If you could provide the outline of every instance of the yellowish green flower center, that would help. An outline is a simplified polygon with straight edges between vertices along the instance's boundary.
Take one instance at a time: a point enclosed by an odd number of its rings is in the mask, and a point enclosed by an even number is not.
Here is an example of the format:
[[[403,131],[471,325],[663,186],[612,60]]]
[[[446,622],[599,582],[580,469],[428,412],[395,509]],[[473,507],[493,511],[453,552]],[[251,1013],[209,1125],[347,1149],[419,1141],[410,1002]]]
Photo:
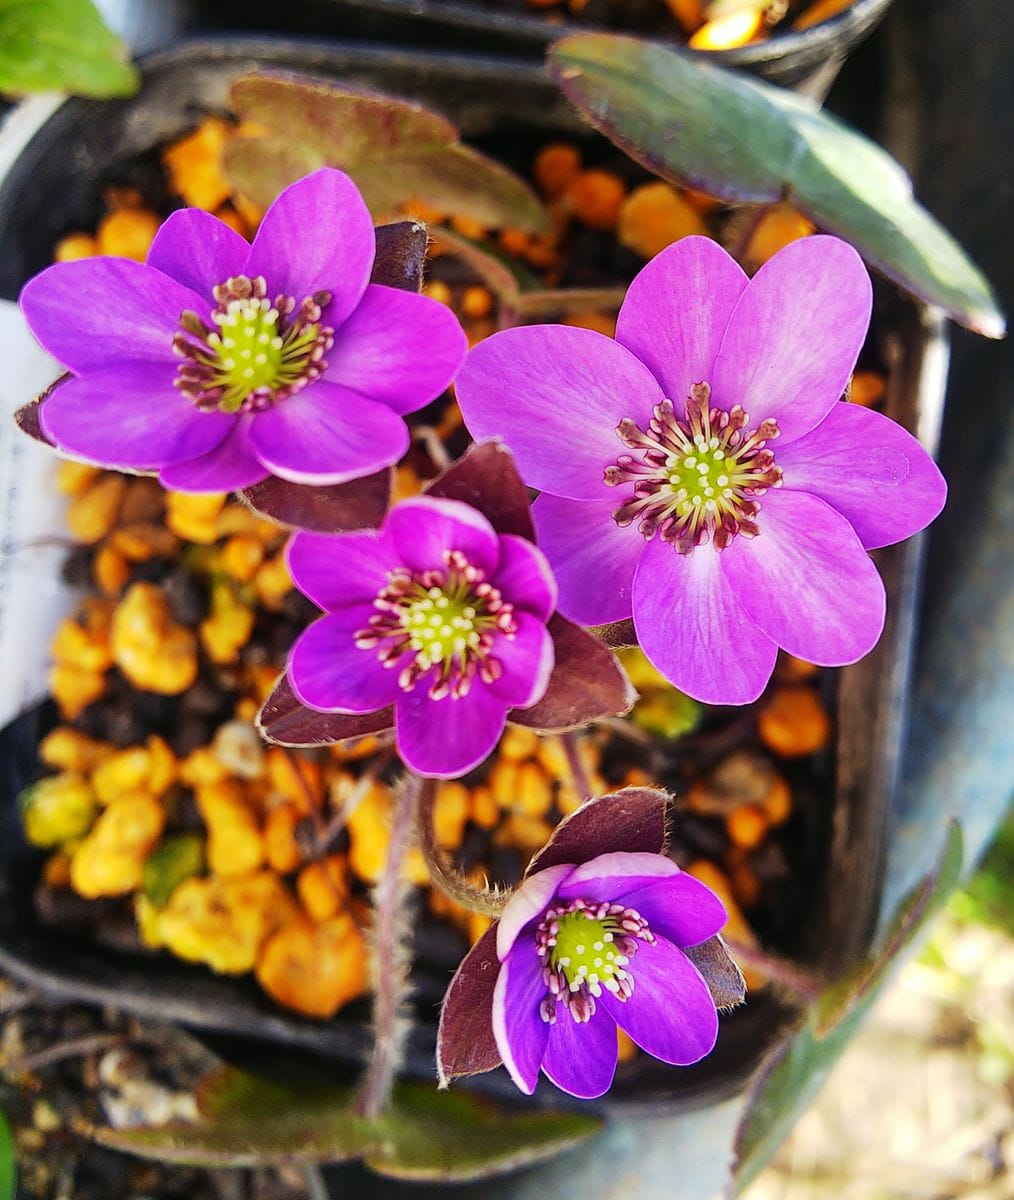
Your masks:
[[[480,615],[468,591],[447,592],[438,587],[430,587],[424,595],[407,606],[401,614],[401,623],[409,635],[409,647],[432,664],[440,663],[453,656],[462,655],[480,645]]]
[[[611,991],[616,991],[618,978],[622,978],[629,958],[618,950],[613,941],[621,931],[618,921],[611,917],[596,920],[585,911],[577,910],[560,915],[556,941],[549,958],[549,966],[563,973],[572,991],[585,984],[591,989],[597,984]]]

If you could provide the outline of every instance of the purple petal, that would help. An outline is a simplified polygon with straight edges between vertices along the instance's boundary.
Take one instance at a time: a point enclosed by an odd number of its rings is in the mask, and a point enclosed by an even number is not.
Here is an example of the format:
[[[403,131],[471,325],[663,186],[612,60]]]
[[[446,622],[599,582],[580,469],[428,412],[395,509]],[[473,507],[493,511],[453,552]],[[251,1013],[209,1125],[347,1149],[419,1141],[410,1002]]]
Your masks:
[[[732,587],[722,568],[727,549],[718,553],[710,544],[697,547],[690,555],[681,555],[660,539],[649,541],[639,563],[634,582],[634,621],[640,645],[649,659],[675,687],[698,700],[712,704],[745,704],[759,697],[774,667],[778,647],[746,614],[740,592]]]
[[[640,271],[631,284],[617,318],[616,338],[650,368],[667,396],[674,401],[679,412],[692,384],[711,380],[717,354],[731,315],[749,280],[744,271],[726,251],[709,237],[687,236],[661,252]]]
[[[245,415],[238,417],[230,416],[231,428],[227,435],[214,449],[199,457],[165,467],[158,474],[163,487],[175,490],[191,492],[210,492],[235,491],[259,482],[267,476],[267,471],[254,452],[250,440],[250,432],[253,422],[252,416]]]
[[[319,379],[297,393],[256,414],[251,436],[253,445],[260,460],[269,471],[294,483],[317,485],[337,484],[368,475],[397,461],[409,446],[409,434],[404,422],[386,406]]]
[[[173,351],[173,339],[179,328],[180,314],[191,309],[207,321],[211,318],[207,300],[148,265],[121,258],[99,257],[54,265],[28,281],[21,293],[20,305],[35,339],[62,365],[77,374],[119,366],[127,362],[150,362],[170,365],[169,387],[179,361]]]
[[[634,909],[647,920],[652,933],[665,938],[680,948],[697,945],[717,934],[725,925],[727,918],[726,908],[714,893],[688,873],[681,871],[669,877],[654,880],[642,889],[624,894],[621,898],[624,904]]]
[[[829,236],[812,236],[790,244],[768,261],[751,281],[731,316],[711,378],[713,404],[727,410],[739,403],[749,415],[752,428],[768,417],[777,419],[783,443],[798,438],[820,422],[844,392],[867,332],[872,305],[871,280],[857,252],[849,244]]]
[[[554,642],[545,625],[537,618],[524,611],[515,612],[517,631],[513,638],[498,635],[491,653],[502,665],[502,674],[495,682],[486,685],[491,693],[506,702],[510,707],[527,708],[537,703],[545,695],[554,666]]]
[[[250,250],[250,245],[243,237],[213,215],[198,208],[187,208],[172,213],[158,230],[148,253],[147,264],[210,300],[214,287],[241,273]]]
[[[450,695],[440,700],[432,700],[427,694],[428,676],[420,681],[412,692],[398,691],[395,708],[397,741],[400,754],[408,767],[421,775],[438,778],[457,778],[477,766],[491,754],[505,726],[508,704],[490,691],[481,681],[476,680],[466,696],[456,699]]]
[[[530,1095],[534,1090],[549,1035],[549,1025],[540,1018],[539,1007],[546,990],[542,977],[542,967],[533,941],[525,941],[518,945],[501,965],[493,994],[493,1032],[503,1063],[515,1084],[524,1093]]]
[[[803,492],[767,491],[759,518],[760,535],[751,539],[736,537],[722,555],[723,576],[737,595],[745,612],[767,636],[793,655],[819,665],[844,665],[861,659],[876,644],[884,625],[886,600],[883,584],[873,563],[847,519],[816,497]]]
[[[656,1058],[673,1065],[688,1065],[698,1061],[711,1051],[717,1038],[718,1020],[716,1008],[704,979],[683,952],[662,937],[653,944],[640,942],[628,968],[634,980],[633,993],[625,1002],[604,990],[600,1003],[637,1045]]]
[[[298,589],[325,611],[331,612],[350,606],[372,601],[387,583],[388,572],[399,565],[389,540],[376,532],[370,532],[329,535],[302,531],[295,534],[286,548],[287,565]]]
[[[456,392],[466,425],[476,440],[501,436],[517,460],[522,477],[529,486],[578,500],[603,500],[611,493],[603,482],[603,471],[627,451],[615,432],[622,418],[631,417],[644,429],[663,394],[653,375],[636,357],[617,342],[591,330],[556,325],[513,328],[495,334],[473,348],[456,382]]]
[[[336,332],[334,345],[328,356],[327,379],[383,403],[400,415],[418,410],[438,397],[450,384],[468,352],[467,337],[453,312],[446,305],[424,296],[384,286],[369,285],[357,308]]]
[[[368,713],[389,705],[399,693],[397,667],[388,668],[381,665],[375,649],[360,649],[354,642],[355,632],[364,628],[374,610],[371,605],[343,608],[339,613],[327,615],[312,623],[299,637],[290,651],[287,674],[296,698],[303,704],[320,711]]]
[[[837,510],[848,520],[868,550],[904,540],[925,527],[940,513],[946,499],[947,485],[933,460],[914,437],[888,417],[853,404],[839,403],[813,431],[784,446],[776,446],[776,460],[784,471],[782,490],[813,493]]]
[[[499,535],[499,564],[491,582],[502,594],[506,601],[534,615],[544,622],[549,620],[556,607],[557,599],[556,580],[544,554],[528,540],[514,535]]]
[[[174,369],[166,363],[125,362],[118,366],[95,371],[82,378],[72,378],[54,391],[41,407],[40,419],[43,431],[58,447],[103,466],[152,469],[203,455],[222,442],[237,419],[222,412],[204,413],[172,387]]]
[[[578,865],[558,891],[562,899],[583,899],[600,902],[612,902],[622,899],[629,893],[639,891],[657,880],[680,874],[680,869],[675,862],[661,854],[639,853],[617,851],[604,854]]]
[[[332,299],[325,309],[324,323],[337,329],[357,307],[367,287],[375,257],[376,241],[372,220],[361,195],[351,179],[339,170],[324,168],[297,181],[284,190],[268,209],[253,242],[243,273],[251,276],[264,275],[271,297],[280,293],[293,297],[297,302],[319,291],[331,292]]]
[[[499,562],[499,540],[490,523],[481,513],[462,502],[423,496],[399,502],[390,512],[384,527],[404,565],[413,571],[442,570],[446,568],[445,553],[454,550],[461,552],[471,564],[492,575]]]
[[[619,527],[612,516],[625,497],[618,495],[606,502],[575,501],[544,493],[533,502],[532,511],[540,546],[555,573],[559,589],[558,609],[580,625],[597,625],[625,619],[631,616],[633,580],[638,561],[647,543],[634,525]]]
[[[499,919],[497,927],[497,954],[500,961],[505,961],[522,929],[541,914],[556,894],[559,886],[575,868],[573,864],[565,863],[551,866],[526,877],[509,899]]]
[[[559,1003],[556,1022],[549,1027],[549,1036],[542,1064],[543,1071],[556,1086],[571,1095],[584,1099],[592,1099],[604,1094],[612,1084],[618,1059],[618,1045],[615,1020],[599,1001],[591,1020],[578,1024]]]

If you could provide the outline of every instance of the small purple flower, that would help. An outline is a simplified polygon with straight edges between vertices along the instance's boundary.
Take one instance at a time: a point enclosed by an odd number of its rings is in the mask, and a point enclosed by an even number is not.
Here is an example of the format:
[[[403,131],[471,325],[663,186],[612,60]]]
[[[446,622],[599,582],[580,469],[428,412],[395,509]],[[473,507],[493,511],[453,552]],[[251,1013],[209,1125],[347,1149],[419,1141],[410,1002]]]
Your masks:
[[[509,901],[496,928],[496,953],[501,965],[493,995],[493,1033],[504,1064],[519,1089],[531,1095],[540,1069],[562,1090],[584,1099],[599,1096],[610,1087],[617,1063],[617,1025],[644,1051],[672,1065],[689,1065],[710,1053],[719,1030],[716,1006],[704,977],[683,951],[715,936],[727,920],[724,906],[710,890],[661,854],[607,853],[579,865],[560,864],[529,876]]]
[[[687,237],[661,253],[636,276],[619,313],[615,341],[592,331],[558,325],[501,331],[472,350],[456,385],[468,429],[478,438],[503,435],[527,483],[543,492],[532,507],[539,540],[559,580],[561,612],[592,627],[631,618],[644,652],[675,686],[705,703],[746,703],[759,696],[772,672],[778,647],[818,665],[841,665],[861,659],[879,639],[885,616],[884,587],[866,551],[908,538],[935,518],[944,503],[946,487],[934,463],[911,435],[878,413],[840,401],[866,335],[873,301],[869,277],[856,251],[838,239],[819,235],[793,243],[770,260],[751,281],[724,250],[708,238]]]
[[[505,725],[508,709],[534,706],[546,692],[554,664],[553,641],[546,627],[555,607],[557,585],[542,553],[524,537],[497,533],[486,517],[469,505],[453,500],[419,496],[394,506],[380,531],[332,536],[300,532],[289,542],[288,561],[295,584],[327,613],[302,633],[291,651],[287,677],[299,702],[322,713],[370,713],[393,704],[398,748],[407,765],[422,775],[445,778],[463,775],[491,753]]]
[[[274,475],[298,484],[331,485],[366,476],[398,460],[410,441],[403,416],[430,402],[448,386],[465,355],[466,338],[451,310],[421,295],[369,283],[377,245],[371,217],[354,183],[340,171],[324,168],[290,186],[272,204],[251,244],[204,210],[185,209],[172,214],[157,233],[145,264],[107,256],[51,266],[26,284],[21,296],[22,309],[36,339],[74,376],[49,396],[41,410],[42,431],[58,448],[108,467],[158,472],[164,486],[187,491],[237,490]]]

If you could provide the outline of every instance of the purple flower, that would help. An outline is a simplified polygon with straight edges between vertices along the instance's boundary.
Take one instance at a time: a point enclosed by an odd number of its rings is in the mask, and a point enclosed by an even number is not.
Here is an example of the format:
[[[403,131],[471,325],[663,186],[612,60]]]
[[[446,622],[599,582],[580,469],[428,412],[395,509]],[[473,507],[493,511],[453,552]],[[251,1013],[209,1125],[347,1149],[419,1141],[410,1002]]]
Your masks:
[[[592,1099],[610,1087],[617,1063],[617,1025],[643,1050],[669,1064],[688,1066],[710,1053],[719,1030],[716,1006],[704,977],[683,951],[715,936],[727,920],[724,906],[711,891],[663,855],[619,852],[602,855],[580,865],[560,864],[529,876],[509,901],[497,926],[496,953],[501,965],[493,996],[493,1033],[503,1062],[517,1086],[529,1095],[534,1089],[540,1067],[554,1084],[572,1095]]]
[[[47,399],[41,410],[42,431],[58,448],[108,467],[157,472],[166,487],[191,491],[235,490],[274,475],[298,484],[329,485],[364,477],[396,461],[408,447],[409,435],[402,416],[430,402],[448,386],[464,356],[467,340],[450,310],[421,295],[369,283],[376,245],[372,219],[354,183],[340,171],[324,168],[288,187],[270,207],[251,245],[212,215],[197,209],[178,210],[162,225],[145,264],[105,257],[54,265],[30,281],[21,293],[21,307],[37,340],[74,376]]]
[[[489,755],[503,730],[509,708],[534,706],[546,692],[554,664],[554,643],[546,627],[556,603],[556,582],[542,553],[524,537],[497,533],[483,514],[456,500],[420,496],[394,506],[380,531],[332,536],[300,532],[289,542],[288,561],[295,584],[327,613],[302,633],[289,655],[288,678],[299,703],[326,713],[370,713],[393,704],[397,742],[405,763],[420,774],[444,778],[462,775]]]
[[[778,647],[818,665],[843,665],[865,656],[879,638],[885,615],[884,587],[866,551],[904,539],[928,524],[942,508],[946,487],[932,460],[909,433],[877,413],[840,401],[868,329],[872,301],[869,277],[856,251],[838,239],[819,235],[791,244],[768,262],[752,279],[711,239],[688,236],[659,255],[635,277],[619,314],[615,341],[588,330],[558,326],[517,328],[499,333],[474,348],[456,383],[461,410],[474,437],[504,436],[528,484],[543,491],[532,507],[540,543],[558,576],[561,612],[584,625],[600,625],[633,617],[639,644],[676,687],[707,703],[747,703],[758,696],[772,672]]]

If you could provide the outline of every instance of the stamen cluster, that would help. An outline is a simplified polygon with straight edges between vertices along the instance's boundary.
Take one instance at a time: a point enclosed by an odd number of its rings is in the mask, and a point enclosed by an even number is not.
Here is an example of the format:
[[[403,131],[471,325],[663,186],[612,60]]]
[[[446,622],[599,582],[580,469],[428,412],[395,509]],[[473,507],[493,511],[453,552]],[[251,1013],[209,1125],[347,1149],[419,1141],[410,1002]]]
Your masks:
[[[672,402],[667,399],[656,405],[647,432],[642,432],[634,420],[625,417],[615,430],[622,442],[642,456],[621,455],[604,473],[604,482],[610,486],[633,483],[633,495],[614,512],[614,520],[622,527],[636,521],[646,540],[657,535],[684,555],[709,539],[717,550],[724,549],[738,533],[751,538],[760,532],[756,520],[760,507],[756,499],[781,482],[782,472],[766,443],[779,435],[776,420],[766,419],[753,431],[745,431],[749,417],[739,404],[727,412],[710,406],[711,387],[704,381],[693,386],[685,404],[685,419],[678,419]]]
[[[476,676],[490,684],[503,674],[502,662],[492,653],[498,635],[513,639],[518,629],[512,605],[504,600],[500,591],[487,580],[484,571],[471,563],[459,550],[444,551],[445,569],[413,572],[402,567],[389,573],[387,583],[374,600],[375,613],[370,617],[368,627],[355,633],[355,646],[365,650],[379,647],[379,659],[386,668],[400,666],[399,687],[410,692],[427,672],[434,672],[428,693],[431,699],[460,698],[467,695]]]
[[[174,385],[202,410],[228,412],[259,411],[295,393],[321,376],[328,364],[323,357],[333,345],[334,329],[321,324],[322,310],[331,302],[331,292],[319,291],[297,303],[293,297],[280,294],[270,301],[265,278],[239,275],[216,286],[212,292],[217,303],[210,316],[217,329],[211,329],[191,310],[180,316],[181,331],[174,336],[173,349],[182,359]]]
[[[618,903],[596,902],[575,899],[568,902],[558,901],[548,908],[535,933],[537,953],[542,964],[542,976],[548,990],[538,1009],[542,1020],[551,1025],[556,1023],[558,1004],[563,1003],[576,1023],[588,1022],[597,1010],[595,1002],[604,988],[624,1002],[633,994],[634,979],[627,967],[641,941],[651,944],[655,941],[647,922],[637,911]]]

